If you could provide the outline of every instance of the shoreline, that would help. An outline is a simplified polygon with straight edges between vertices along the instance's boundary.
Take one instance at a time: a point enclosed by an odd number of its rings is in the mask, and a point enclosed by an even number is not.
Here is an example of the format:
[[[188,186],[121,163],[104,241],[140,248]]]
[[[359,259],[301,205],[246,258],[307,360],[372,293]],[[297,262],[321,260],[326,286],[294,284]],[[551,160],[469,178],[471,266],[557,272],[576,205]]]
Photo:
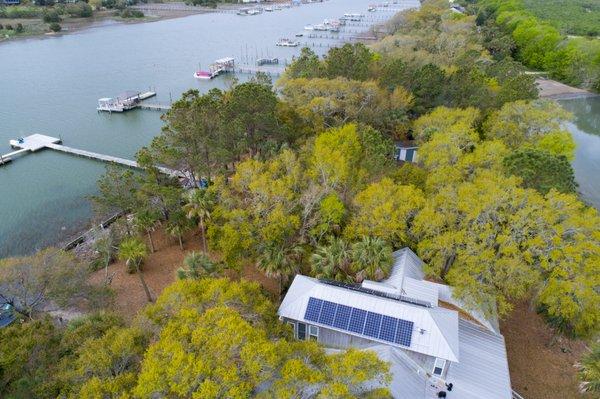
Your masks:
[[[539,98],[558,100],[563,100],[584,98],[597,97],[599,94],[583,89],[567,85],[561,82],[546,78],[537,78],[535,81],[539,91]]]
[[[141,9],[146,14],[141,18],[122,18],[117,15],[114,15],[113,10],[106,10],[101,12],[101,14],[88,18],[79,18],[72,20],[63,21],[61,24],[63,28],[60,32],[43,32],[19,35],[7,38],[0,36],[0,45],[24,40],[39,39],[44,39],[63,36],[91,29],[124,24],[136,24],[149,23],[173,19],[182,18],[194,15],[215,12],[220,8],[214,10],[198,7],[194,10],[190,10],[180,9],[181,10],[167,9],[161,10],[155,9],[146,11]],[[158,4],[184,4],[182,3],[155,3]],[[21,19],[15,19],[13,23],[23,20]],[[132,7],[133,11],[138,8]]]

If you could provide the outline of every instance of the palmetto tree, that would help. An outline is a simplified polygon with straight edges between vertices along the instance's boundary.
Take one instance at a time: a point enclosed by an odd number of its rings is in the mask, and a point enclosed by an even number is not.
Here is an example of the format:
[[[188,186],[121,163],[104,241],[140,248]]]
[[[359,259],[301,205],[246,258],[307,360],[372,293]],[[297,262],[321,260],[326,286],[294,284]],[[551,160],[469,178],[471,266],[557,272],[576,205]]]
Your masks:
[[[310,258],[311,267],[313,272],[317,278],[323,278],[341,280],[345,281],[352,279],[350,268],[351,262],[351,250],[348,244],[342,238],[333,238],[329,245],[318,246]]]
[[[184,279],[188,278],[197,279],[204,276],[211,277],[216,275],[222,270],[219,264],[212,261],[206,254],[193,251],[186,255],[184,259],[184,264],[187,268],[179,268],[177,272],[178,279]]]
[[[352,262],[352,270],[358,283],[365,279],[380,280],[388,276],[393,262],[392,249],[383,239],[376,237],[363,236],[361,240],[353,244],[351,252]]]
[[[581,359],[580,363],[576,365],[579,371],[579,379],[581,380],[580,387],[582,392],[600,393],[600,343],[597,342],[593,345],[592,350]]]
[[[183,235],[193,227],[190,220],[186,218],[186,215],[181,212],[172,213],[168,222],[165,229],[168,234],[173,237],[177,238],[179,243],[180,248],[183,252]]]
[[[145,209],[140,211],[135,214],[134,219],[134,225],[137,230],[141,233],[146,233],[149,241],[150,247],[150,251],[153,253],[155,249],[152,236],[152,232],[154,231],[156,224],[158,220],[158,215],[154,212]]]
[[[149,303],[153,301],[151,294],[143,276],[143,274],[140,267],[147,255],[147,246],[143,241],[136,237],[129,237],[122,241],[119,247],[119,253],[118,255],[119,259],[125,261],[128,270],[133,270],[138,274]]]
[[[203,248],[204,252],[207,252],[207,247],[205,233],[205,221],[210,220],[212,208],[214,207],[214,198],[212,194],[205,189],[195,189],[186,193],[186,203],[183,208],[186,214],[189,219],[197,219],[202,238]]]
[[[286,247],[279,245],[270,245],[262,248],[257,260],[257,268],[269,277],[278,279],[279,287],[279,294],[282,294],[284,285],[289,279],[292,276],[298,272],[303,252],[302,248],[299,246]]]

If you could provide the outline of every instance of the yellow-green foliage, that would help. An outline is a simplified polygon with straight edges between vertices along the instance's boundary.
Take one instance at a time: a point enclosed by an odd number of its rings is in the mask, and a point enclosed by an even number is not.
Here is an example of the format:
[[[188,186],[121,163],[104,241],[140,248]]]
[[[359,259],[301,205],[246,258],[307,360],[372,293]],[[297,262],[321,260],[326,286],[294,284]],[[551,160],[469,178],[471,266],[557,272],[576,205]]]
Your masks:
[[[380,181],[373,183],[355,196],[354,203],[355,210],[345,233],[349,238],[357,238],[364,236],[379,237],[390,243],[397,248],[406,243],[409,225],[412,219],[424,203],[423,193],[413,186],[398,185],[388,178],[384,178]]]

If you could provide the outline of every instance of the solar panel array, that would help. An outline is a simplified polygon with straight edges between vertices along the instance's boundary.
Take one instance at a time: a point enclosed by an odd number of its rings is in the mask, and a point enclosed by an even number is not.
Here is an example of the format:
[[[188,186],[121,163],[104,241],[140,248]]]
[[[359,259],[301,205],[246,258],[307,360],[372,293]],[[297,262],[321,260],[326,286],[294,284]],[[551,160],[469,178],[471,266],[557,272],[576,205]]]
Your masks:
[[[378,313],[366,311],[361,309],[316,298],[310,296],[304,317],[306,320],[373,338],[388,342],[410,347],[414,322],[383,315]]]

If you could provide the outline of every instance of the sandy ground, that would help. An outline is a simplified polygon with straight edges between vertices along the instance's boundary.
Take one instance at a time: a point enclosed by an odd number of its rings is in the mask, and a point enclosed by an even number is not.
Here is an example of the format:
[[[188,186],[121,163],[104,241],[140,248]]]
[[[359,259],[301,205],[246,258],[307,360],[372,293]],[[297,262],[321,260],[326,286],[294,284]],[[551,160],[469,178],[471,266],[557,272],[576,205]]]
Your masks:
[[[595,96],[595,94],[583,89],[572,87],[557,81],[543,78],[539,78],[535,80],[539,90],[539,98],[545,98],[562,99]]]
[[[158,296],[164,288],[176,280],[176,271],[182,265],[184,257],[188,252],[201,250],[201,239],[197,232],[187,235],[184,240],[184,251],[181,251],[177,240],[165,235],[159,230],[152,234],[156,252],[149,255],[143,266],[143,271],[146,282],[154,298]],[[108,274],[113,276],[111,287],[115,293],[114,309],[127,320],[131,320],[140,309],[148,303],[138,276],[134,274],[127,274],[124,263],[119,261],[109,266]],[[250,280],[259,282],[271,296],[276,297],[278,289],[278,282],[268,278],[251,265],[246,265],[242,272],[242,277]],[[92,274],[91,279],[92,284],[103,284],[105,279],[105,270],[101,269]],[[233,278],[237,278],[237,274],[226,270],[225,274]]]
[[[587,395],[581,395],[578,390],[578,382],[574,365],[586,350],[585,342],[578,340],[570,340],[566,338],[557,336],[541,317],[525,303],[517,306],[511,316],[501,323],[501,331],[505,337],[512,385],[514,390],[527,399],[555,399],[592,398]]]

